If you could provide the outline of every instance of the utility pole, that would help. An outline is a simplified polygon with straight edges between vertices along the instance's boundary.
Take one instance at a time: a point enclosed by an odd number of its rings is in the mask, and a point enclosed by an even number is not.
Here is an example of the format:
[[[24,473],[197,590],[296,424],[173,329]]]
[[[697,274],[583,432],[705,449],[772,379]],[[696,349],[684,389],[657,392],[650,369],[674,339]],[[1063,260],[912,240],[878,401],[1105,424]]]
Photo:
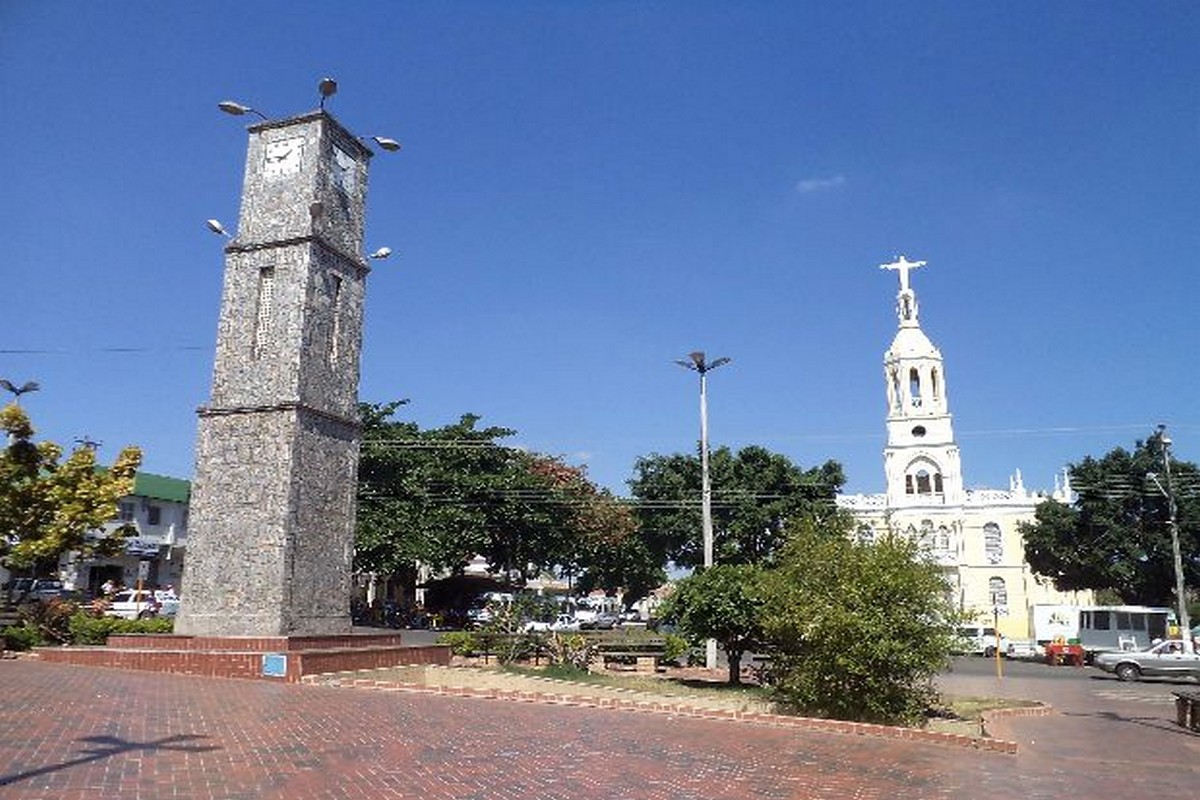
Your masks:
[[[732,361],[727,357],[721,357],[707,363],[704,351],[696,351],[689,354],[689,361],[677,360],[677,364],[698,373],[700,378],[701,471],[702,490],[701,495],[703,554],[705,568],[711,568],[714,563],[714,540],[711,505],[711,486],[709,472],[709,458],[706,377],[707,373]],[[710,638],[706,643],[706,669],[716,669],[716,641]]]
[[[1163,475],[1166,482],[1164,487],[1152,472],[1149,476],[1167,498],[1169,517],[1168,522],[1171,536],[1176,588],[1175,586],[1181,637],[1184,641],[1186,650],[1192,650],[1191,641],[1191,626],[1187,606],[1186,592],[1177,519],[1177,509],[1171,480],[1169,448],[1172,442],[1166,434],[1166,426],[1161,424],[1158,427],[1158,436],[1162,454],[1163,466]]]

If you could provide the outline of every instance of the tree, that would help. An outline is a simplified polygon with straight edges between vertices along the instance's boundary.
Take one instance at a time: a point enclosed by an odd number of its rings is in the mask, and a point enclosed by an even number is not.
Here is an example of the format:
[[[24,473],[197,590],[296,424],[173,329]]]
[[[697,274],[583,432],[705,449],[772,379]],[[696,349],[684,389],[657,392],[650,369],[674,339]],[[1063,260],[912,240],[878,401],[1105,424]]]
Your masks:
[[[761,619],[769,649],[777,699],[806,713],[838,718],[883,722],[911,722],[922,715],[936,699],[932,678],[947,662],[957,621],[940,568],[923,557],[917,543],[891,533],[873,544],[860,543],[850,536],[854,522],[840,514],[819,524],[807,521],[782,550],[776,567],[764,574],[765,598]]]
[[[783,542],[789,525],[807,517],[822,519],[834,513],[834,499],[845,479],[840,465],[832,460],[817,468],[802,470],[786,457],[759,446],[747,446],[735,454],[725,447],[714,450],[710,459],[714,536],[714,561],[721,564],[768,564]],[[656,454],[638,459],[630,488],[638,503],[638,514],[646,547],[661,564],[669,560],[684,568],[703,565],[701,531],[701,468],[699,456]]]
[[[493,568],[513,578],[530,577],[545,569],[568,565],[578,572],[592,570],[592,558],[621,548],[633,531],[633,517],[614,497],[590,484],[584,471],[555,458],[504,446],[501,441],[515,433],[507,428],[478,428],[478,417],[468,414],[452,425],[422,431],[416,424],[391,419],[400,403],[361,406],[364,429],[359,471],[359,510],[356,539],[356,568],[388,575],[411,575],[412,564],[419,560],[437,570],[460,571],[476,554],[485,556]],[[611,564],[591,577],[599,586],[621,571]]]
[[[117,535],[89,541],[85,535],[100,528],[115,516],[118,500],[132,491],[136,472],[141,460],[141,452],[133,446],[123,449],[109,469],[98,468],[93,448],[82,445],[62,461],[63,449],[51,441],[33,442],[35,431],[28,417],[18,404],[12,403],[0,410],[0,428],[8,435],[8,445],[0,454],[0,551],[6,566],[38,572],[52,569],[63,554],[73,551],[89,554],[111,554],[120,548],[123,536]]]
[[[1088,457],[1068,469],[1077,498],[1071,505],[1049,500],[1038,505],[1033,522],[1019,526],[1025,542],[1025,558],[1036,573],[1050,577],[1058,590],[1112,590],[1126,603],[1165,606],[1171,604],[1175,583],[1169,507],[1163,463],[1163,446],[1160,433],[1137,443],[1132,453],[1118,447],[1100,459]],[[1185,581],[1190,587],[1200,585],[1200,473],[1194,463],[1171,460],[1170,468]],[[1146,477],[1155,473],[1158,482]]]
[[[763,602],[763,569],[754,565],[716,565],[680,580],[661,611],[663,617],[674,621],[682,633],[694,644],[714,638],[726,653],[730,684],[740,683],[740,668],[742,656],[763,644],[761,609]]]

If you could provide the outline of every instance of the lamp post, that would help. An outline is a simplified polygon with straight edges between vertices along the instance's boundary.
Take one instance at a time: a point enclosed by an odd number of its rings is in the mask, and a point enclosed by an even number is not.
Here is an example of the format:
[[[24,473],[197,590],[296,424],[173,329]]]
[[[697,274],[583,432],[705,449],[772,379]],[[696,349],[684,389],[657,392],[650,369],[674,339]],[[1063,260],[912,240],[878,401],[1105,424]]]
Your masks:
[[[41,386],[35,381],[27,381],[21,386],[17,386],[7,379],[0,379],[0,387],[14,395],[14,402],[18,403],[22,394],[39,390]]]
[[[697,372],[700,378],[701,469],[701,487],[702,531],[704,565],[706,569],[712,567],[714,562],[713,556],[714,544],[711,504],[711,486],[709,472],[709,458],[706,380],[707,373],[732,361],[727,357],[721,357],[707,363],[704,351],[696,351],[689,354],[689,360],[677,360],[676,363],[685,368]],[[706,643],[706,668],[716,669],[716,641],[710,638]]]
[[[1186,593],[1177,520],[1177,509],[1171,482],[1169,449],[1172,442],[1165,432],[1165,425],[1158,425],[1158,436],[1161,447],[1164,472],[1165,487],[1159,480],[1155,473],[1148,473],[1147,478],[1151,480],[1167,499],[1169,516],[1168,523],[1171,535],[1175,580],[1175,588],[1181,637],[1185,644],[1185,650],[1191,650],[1191,627],[1187,607]]]

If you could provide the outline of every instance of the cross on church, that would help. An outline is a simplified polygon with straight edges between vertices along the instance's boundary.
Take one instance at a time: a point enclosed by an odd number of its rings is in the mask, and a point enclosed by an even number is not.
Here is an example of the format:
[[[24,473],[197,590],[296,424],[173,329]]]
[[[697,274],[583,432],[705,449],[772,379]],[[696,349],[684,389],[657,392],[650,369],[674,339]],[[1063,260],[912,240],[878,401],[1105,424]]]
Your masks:
[[[880,269],[893,270],[898,271],[900,278],[901,292],[905,292],[909,291],[909,271],[926,265],[926,261],[908,261],[906,257],[902,255],[893,263],[880,265]]]

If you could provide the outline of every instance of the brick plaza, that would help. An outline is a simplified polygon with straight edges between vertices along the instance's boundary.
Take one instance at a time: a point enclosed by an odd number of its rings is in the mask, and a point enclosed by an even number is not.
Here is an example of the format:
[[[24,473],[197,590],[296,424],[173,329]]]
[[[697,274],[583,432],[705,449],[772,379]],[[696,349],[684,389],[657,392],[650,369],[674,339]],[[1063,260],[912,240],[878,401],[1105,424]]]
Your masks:
[[[431,695],[86,668],[20,659],[0,662],[0,798],[358,798],[558,798],[576,800],[608,798],[1005,798],[1080,795],[1092,798],[1146,796],[1158,790],[1189,797],[1200,780],[1200,737],[1171,726],[1169,707],[1122,693],[1120,685],[1081,682],[1065,682],[1053,691],[1067,705],[1108,704],[1100,708],[1005,720],[996,733],[1022,743],[1016,756],[888,736],[860,736],[658,714]]]

